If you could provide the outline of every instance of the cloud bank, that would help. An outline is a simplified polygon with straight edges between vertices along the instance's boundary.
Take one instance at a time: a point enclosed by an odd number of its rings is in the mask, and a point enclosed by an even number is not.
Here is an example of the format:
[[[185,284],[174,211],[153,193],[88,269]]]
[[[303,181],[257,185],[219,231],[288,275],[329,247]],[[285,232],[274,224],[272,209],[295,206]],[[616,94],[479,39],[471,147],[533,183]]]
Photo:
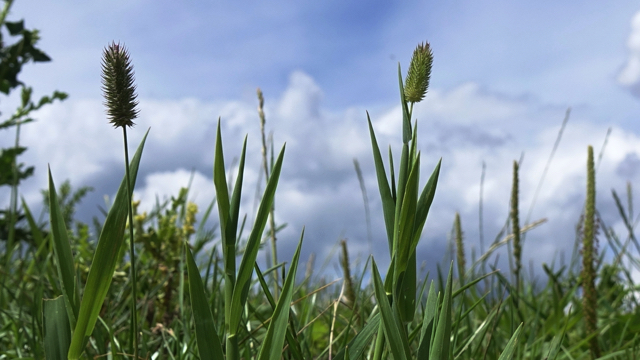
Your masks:
[[[640,11],[633,16],[631,23],[631,31],[628,37],[627,41],[628,57],[626,62],[618,74],[617,81],[623,86],[629,89],[632,94],[637,97],[640,97]]]
[[[453,88],[429,90],[425,102],[415,105],[414,116],[418,121],[419,148],[422,152],[422,185],[426,181],[438,160],[442,157],[442,169],[435,198],[419,249],[418,259],[432,269],[447,256],[448,239],[456,210],[460,213],[469,258],[473,247],[477,255],[480,244],[479,219],[480,180],[483,162],[486,166],[483,196],[483,235],[485,250],[505,223],[508,211],[513,161],[524,155],[520,173],[521,217],[524,221],[559,130],[566,108],[560,105],[543,103],[529,96],[514,97],[494,92],[475,83],[465,83]],[[276,197],[276,221],[289,224],[279,235],[279,259],[289,259],[305,226],[304,258],[313,252],[321,262],[329,257],[339,239],[347,239],[354,259],[364,260],[371,252],[382,266],[388,262],[387,242],[370,146],[365,109],[357,107],[329,111],[323,104],[323,91],[313,78],[300,70],[290,75],[288,88],[281,94],[266,94],[267,130],[273,133],[275,153],[286,143],[284,166]],[[243,211],[253,220],[256,188],[264,188],[260,165],[260,140],[256,101],[205,102],[193,99],[171,100],[142,98],[141,116],[131,134],[130,146],[138,143],[146,130],[150,130],[142,160],[135,196],[142,201],[141,209],[151,209],[156,198],[167,199],[193,178],[191,196],[203,212],[215,196],[212,178],[213,154],[217,121],[221,122],[227,167],[234,168],[244,136],[248,135]],[[74,186],[90,185],[96,189],[82,204],[78,215],[86,221],[97,214],[103,195],[113,196],[123,174],[121,132],[110,127],[99,99],[70,99],[38,112],[38,121],[23,128],[22,143],[29,148],[22,161],[36,166],[36,176],[22,187],[22,194],[35,209],[42,201],[38,190],[46,187],[46,165],[50,165],[57,183],[69,178]],[[602,149],[607,128],[589,117],[588,109],[578,107],[573,112],[529,220],[547,219],[546,223],[527,234],[524,246],[524,263],[532,261],[537,268],[563,250],[570,256],[585,194],[587,145],[593,145],[597,155]],[[627,181],[637,181],[640,176],[640,138],[625,129],[613,128],[597,171],[598,207],[608,225],[621,229],[610,192],[612,188],[622,192]],[[371,110],[371,117],[382,151],[390,144],[398,163],[401,133],[400,106]],[[368,238],[363,201],[352,159],[360,161],[371,209],[371,243]],[[508,270],[503,253],[500,265],[503,270]]]

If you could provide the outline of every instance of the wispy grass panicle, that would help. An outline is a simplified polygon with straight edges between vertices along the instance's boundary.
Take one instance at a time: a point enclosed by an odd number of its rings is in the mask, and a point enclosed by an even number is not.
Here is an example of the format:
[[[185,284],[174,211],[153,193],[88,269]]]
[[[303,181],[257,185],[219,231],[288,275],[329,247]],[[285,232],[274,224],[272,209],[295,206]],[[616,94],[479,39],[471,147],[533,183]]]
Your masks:
[[[582,275],[583,297],[583,309],[587,336],[593,335],[589,342],[589,346],[592,358],[596,358],[600,357],[600,353],[598,341],[598,337],[594,334],[597,330],[597,295],[595,287],[594,250],[595,226],[595,172],[593,151],[593,147],[589,145],[588,149],[587,172],[587,191],[583,233],[583,245],[582,252],[583,260]]]
[[[514,161],[513,166],[513,181],[510,205],[511,205],[510,213],[513,236],[513,252],[515,264],[515,268],[514,272],[516,281],[516,289],[520,289],[521,276],[520,275],[522,267],[521,263],[522,249],[519,219],[519,207],[518,203],[519,189],[519,166],[517,161]]]
[[[433,59],[433,55],[431,51],[429,43],[422,43],[418,45],[414,51],[406,78],[404,92],[406,101],[412,103],[420,102],[425,96],[428,89]]]
[[[134,124],[133,120],[138,117],[139,111],[137,108],[138,104],[136,91],[136,87],[134,83],[134,72],[127,49],[123,45],[113,42],[103,51],[102,68],[102,87],[109,120],[115,127],[132,127]]]

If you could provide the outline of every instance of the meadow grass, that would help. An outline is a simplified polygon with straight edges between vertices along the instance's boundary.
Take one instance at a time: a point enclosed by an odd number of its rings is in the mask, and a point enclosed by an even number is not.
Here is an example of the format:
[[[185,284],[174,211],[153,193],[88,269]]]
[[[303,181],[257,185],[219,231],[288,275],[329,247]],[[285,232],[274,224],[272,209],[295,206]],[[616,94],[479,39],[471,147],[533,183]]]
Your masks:
[[[457,277],[453,262],[439,265],[437,274],[418,277],[416,251],[435,194],[440,170],[440,161],[422,186],[419,177],[422,154],[417,147],[417,122],[412,122],[413,108],[427,93],[433,55],[427,43],[416,47],[405,81],[398,65],[398,75],[402,114],[397,125],[403,128],[399,167],[394,167],[391,149],[386,165],[369,118],[369,132],[383,213],[370,215],[384,220],[391,264],[383,270],[371,256],[362,270],[353,272],[346,242],[342,240],[340,262],[345,277],[330,282],[313,276],[313,265],[308,265],[305,277],[297,276],[304,236],[303,228],[292,260],[284,262],[277,257],[277,228],[273,203],[285,155],[285,146],[269,160],[265,131],[264,96],[259,90],[259,117],[262,133],[262,168],[266,185],[260,197],[256,219],[251,225],[240,212],[247,142],[245,137],[236,173],[231,177],[225,164],[222,132],[218,122],[213,169],[216,197],[203,213],[189,200],[188,186],[170,200],[157,204],[151,213],[140,213],[132,195],[147,135],[129,160],[125,131],[137,114],[132,68],[122,46],[113,44],[104,52],[105,92],[110,120],[125,133],[125,175],[104,221],[95,221],[95,238],[88,225],[73,219],[73,206],[82,196],[59,195],[54,182],[55,169],[50,169],[47,196],[49,218],[48,227],[39,226],[26,203],[22,202],[23,219],[14,222],[14,232],[27,230],[33,243],[3,239],[0,263],[0,359],[68,359],[91,358],[124,359],[416,359],[633,359],[639,351],[640,317],[631,269],[640,270],[640,245],[636,239],[631,186],[627,188],[628,200],[626,208],[615,191],[614,197],[628,234],[617,234],[599,218],[595,204],[595,174],[592,147],[587,148],[586,204],[581,229],[575,238],[576,248],[568,264],[542,266],[547,279],[543,283],[522,273],[523,236],[544,220],[520,225],[518,163],[514,162],[510,217],[505,228],[486,251],[467,264],[462,224],[458,213],[454,219]],[[495,270],[495,251],[506,244],[515,267],[513,275]],[[610,264],[604,262],[604,251],[597,252],[593,242],[599,227],[616,259]],[[256,259],[265,244],[270,242],[271,260],[269,268],[261,269]],[[209,230],[204,225],[217,211],[217,226]]]

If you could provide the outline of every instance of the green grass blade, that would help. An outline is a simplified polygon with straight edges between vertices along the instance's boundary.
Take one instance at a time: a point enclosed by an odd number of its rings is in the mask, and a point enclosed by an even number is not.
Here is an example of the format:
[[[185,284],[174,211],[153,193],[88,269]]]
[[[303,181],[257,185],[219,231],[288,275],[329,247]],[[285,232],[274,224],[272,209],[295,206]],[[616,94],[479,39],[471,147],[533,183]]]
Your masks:
[[[290,306],[294,290],[295,280],[302,242],[304,234],[303,230],[296,250],[292,260],[290,268],[283,286],[281,295],[274,311],[264,340],[262,344],[258,358],[260,360],[277,360],[281,359],[283,346],[287,331]]]
[[[422,326],[418,351],[418,359],[427,359],[429,355],[431,338],[435,322],[434,320],[438,309],[438,295],[435,289],[435,285],[432,279],[427,297],[427,300],[422,321]]]
[[[549,350],[546,360],[555,360],[560,352],[562,346],[562,342],[566,334],[569,321],[569,317],[566,317],[565,325],[564,325],[562,333],[556,334],[552,340]]]
[[[408,108],[405,96],[400,63],[398,63],[398,75],[400,92],[401,100],[401,104],[403,115],[403,143],[407,144],[412,138],[411,122]]]
[[[196,330],[196,337],[199,355],[203,359],[223,359],[224,356],[222,348],[204,290],[201,277],[189,246],[185,242],[185,250],[187,257],[187,262],[189,285],[189,292]]]
[[[229,324],[232,305],[232,298],[235,285],[236,274],[235,263],[235,238],[228,239],[229,233],[235,234],[235,229],[229,231],[228,228],[230,203],[227,183],[220,123],[219,118],[217,127],[213,173],[213,177],[216,194],[219,219],[221,240],[223,252],[224,268],[225,295],[224,310],[225,327],[228,328]]]
[[[32,214],[24,198],[21,198],[22,206],[24,213],[29,225],[29,229],[33,237],[35,244],[37,248],[41,246],[44,240],[42,233],[38,227],[36,222],[32,215]]]
[[[90,337],[112,280],[113,274],[115,270],[123,243],[129,208],[126,177],[124,176],[112,206],[109,211],[102,230],[89,272],[80,306],[78,320],[73,334],[71,346],[69,350],[69,359],[75,360],[80,357]],[[134,189],[140,160],[145,142],[149,131],[147,131],[130,163],[131,185]]]
[[[226,231],[229,212],[229,195],[227,185],[225,164],[224,163],[224,159],[223,146],[221,137],[220,120],[219,118],[218,123],[216,139],[214,160],[213,177],[216,193],[221,231],[222,240],[224,245],[226,238]]]
[[[269,214],[273,201],[282,166],[285,149],[284,145],[274,165],[272,174],[265,189],[256,217],[255,223],[249,237],[238,271],[236,283],[233,292],[229,322],[229,329],[230,335],[235,335],[239,325],[242,313],[248,294],[255,261],[260,246],[260,242]]]
[[[236,178],[236,182],[233,191],[229,206],[230,206],[229,213],[229,221],[227,225],[227,239],[226,239],[228,246],[236,246],[236,232],[238,227],[240,206],[245,160],[247,141],[246,135],[245,137],[242,150],[238,167],[238,172]]]
[[[451,262],[444,295],[441,311],[439,316],[433,344],[431,348],[430,359],[449,359],[449,354],[451,331],[451,326],[452,320],[451,316],[452,298],[452,284],[453,262]]]
[[[407,180],[405,190],[401,207],[398,226],[398,261],[396,261],[396,272],[397,276],[406,269],[408,262],[410,256],[415,252],[415,248],[412,243],[414,233],[418,198],[418,181],[420,157],[419,154]],[[415,291],[413,295],[415,298]]]
[[[416,161],[407,180],[402,202],[402,206],[398,223],[398,260],[396,263],[396,270],[404,271],[410,256],[415,250],[412,243],[413,236],[415,228],[416,212],[418,205],[418,177],[420,173],[420,153]]]
[[[63,360],[67,359],[67,354],[71,340],[71,330],[67,313],[64,297],[60,296],[54,299],[45,299],[44,302],[44,346],[46,357],[51,360]]]
[[[418,201],[416,217],[416,228],[415,235],[412,246],[416,247],[419,240],[431,206],[435,195],[438,180],[441,166],[442,159],[440,159],[423,190]]]
[[[395,262],[394,277],[394,299],[397,299],[397,304],[402,320],[406,323],[412,321],[415,311],[416,285],[416,268],[415,247],[412,242],[414,236],[416,211],[418,196],[418,186],[420,162],[420,154],[414,162],[412,170],[407,180],[398,223],[398,232],[396,253],[398,257]]]
[[[518,338],[522,329],[523,324],[521,323],[518,327],[505,347],[498,360],[511,360],[516,349],[517,343]]]
[[[403,360],[410,359],[411,357],[407,336],[402,327],[396,320],[396,318],[390,305],[376,264],[374,259],[372,264],[375,293],[376,300],[379,307],[385,336],[388,341],[387,343],[395,360]]]
[[[367,116],[373,152],[374,162],[376,171],[378,186],[381,198],[383,209],[383,213],[386,227],[390,253],[393,251],[392,247],[395,212],[395,201],[391,191],[385,170],[384,165],[376,138],[368,112],[367,111]],[[393,180],[393,170],[391,170],[391,174]]]
[[[271,292],[264,276],[257,263],[255,263],[254,268],[256,272],[257,277],[264,294],[268,301],[271,309],[275,309],[277,304]],[[304,358],[300,350],[301,346],[298,340],[295,336],[295,332],[292,328],[288,328],[286,338],[289,348],[292,353],[294,359],[299,359]],[[284,266],[284,263],[271,268],[267,270],[266,274],[280,267]]]
[[[76,287],[76,283],[74,271],[74,262],[66,228],[58,200],[53,179],[49,168],[48,174],[49,183],[50,224],[58,272],[59,280],[66,304],[70,323],[73,329],[75,326],[79,311],[79,298]]]
[[[339,353],[332,359],[337,360],[341,360],[346,359],[346,355],[354,359],[361,359],[364,352],[371,344],[371,340],[378,330],[380,323],[380,313],[374,315],[362,329],[348,344],[345,348],[341,349]]]

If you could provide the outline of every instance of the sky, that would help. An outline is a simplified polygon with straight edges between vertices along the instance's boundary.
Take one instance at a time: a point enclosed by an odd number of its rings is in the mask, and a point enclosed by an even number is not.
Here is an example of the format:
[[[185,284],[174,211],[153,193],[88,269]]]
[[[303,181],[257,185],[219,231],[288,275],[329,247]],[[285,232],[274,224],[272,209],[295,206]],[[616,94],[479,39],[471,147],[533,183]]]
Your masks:
[[[101,98],[100,65],[103,48],[113,41],[124,43],[133,59],[141,115],[129,133],[132,150],[150,127],[135,193],[143,210],[151,210],[156,198],[167,199],[194,178],[190,197],[203,211],[215,196],[212,173],[216,123],[220,118],[227,165],[238,157],[243,138],[249,134],[243,209],[252,220],[260,170],[260,139],[256,87],[264,91],[267,132],[272,133],[276,152],[286,143],[285,160],[276,198],[276,222],[288,225],[278,236],[279,259],[290,259],[304,226],[303,260],[313,253],[328,274],[339,276],[336,243],[346,238],[353,262],[362,264],[371,252],[381,267],[390,262],[366,119],[367,110],[383,150],[389,143],[399,155],[401,132],[397,71],[399,62],[404,74],[415,46],[428,40],[435,56],[427,99],[415,106],[424,183],[441,157],[442,167],[435,199],[418,250],[418,261],[430,269],[447,258],[448,243],[455,213],[460,212],[468,259],[496,239],[508,215],[513,161],[523,158],[520,171],[521,221],[547,220],[525,236],[523,261],[538,273],[542,263],[570,257],[585,196],[587,146],[592,145],[600,158],[597,173],[597,206],[606,225],[626,236],[610,192],[613,188],[624,197],[627,181],[636,184],[640,178],[640,7],[637,2],[563,1],[514,2],[510,1],[285,1],[190,2],[124,1],[106,3],[32,0],[15,2],[8,20],[25,19],[26,27],[40,29],[40,46],[54,61],[26,66],[20,77],[39,97],[60,89],[71,96],[65,101],[44,108],[34,115],[38,122],[23,127],[20,142],[29,149],[20,160],[36,166],[36,174],[22,185],[21,194],[34,209],[41,209],[40,189],[45,188],[47,163],[58,185],[68,178],[74,187],[94,186],[77,211],[86,222],[99,213],[105,195],[113,196],[124,173],[121,133],[108,124]],[[533,208],[534,196],[568,107],[572,112]],[[361,165],[371,212],[371,239],[368,235],[363,199],[353,163],[356,158]],[[480,183],[485,165],[481,233],[479,215]],[[0,101],[3,114],[10,114],[13,99]],[[3,148],[12,142],[14,133],[0,133]],[[500,252],[499,267],[508,272],[505,251]]]

